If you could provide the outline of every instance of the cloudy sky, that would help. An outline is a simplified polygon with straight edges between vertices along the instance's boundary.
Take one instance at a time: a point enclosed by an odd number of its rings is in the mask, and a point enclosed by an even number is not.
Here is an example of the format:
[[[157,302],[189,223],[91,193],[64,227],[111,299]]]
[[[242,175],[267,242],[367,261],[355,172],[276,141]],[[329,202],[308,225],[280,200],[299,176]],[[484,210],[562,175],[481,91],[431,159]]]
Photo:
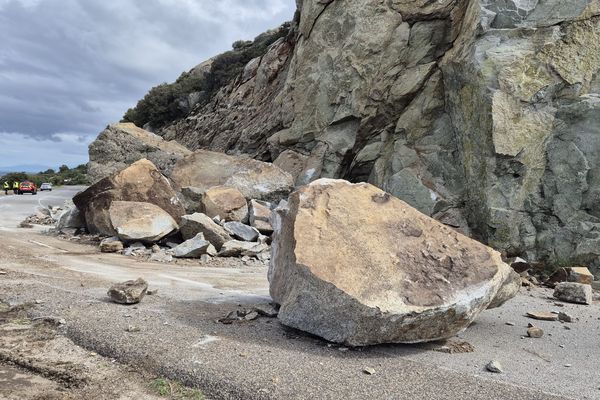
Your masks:
[[[230,49],[231,43],[239,39],[252,39],[260,33],[291,19],[295,8],[295,0],[0,0],[0,171],[8,166],[32,164],[54,167],[64,163],[73,166],[87,161],[87,146],[108,123],[115,122],[153,86],[176,79],[180,73],[214,55]]]

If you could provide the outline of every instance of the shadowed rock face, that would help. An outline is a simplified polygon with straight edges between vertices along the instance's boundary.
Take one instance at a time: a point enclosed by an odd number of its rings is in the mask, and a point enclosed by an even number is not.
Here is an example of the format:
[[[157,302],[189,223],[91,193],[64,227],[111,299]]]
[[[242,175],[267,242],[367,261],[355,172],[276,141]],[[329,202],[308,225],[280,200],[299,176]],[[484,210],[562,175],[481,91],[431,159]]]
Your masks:
[[[170,183],[149,160],[142,159],[121,171],[101,180],[75,196],[73,200],[76,206],[84,215],[89,232],[112,236],[117,234],[111,222],[109,210],[113,201],[122,201],[150,203],[162,209],[172,217],[178,223],[185,211]]]
[[[292,172],[297,185],[323,177],[369,182],[402,199],[419,210],[508,254],[551,264],[578,264],[600,267],[600,199],[597,193],[600,149],[597,136],[600,55],[600,6],[597,0],[560,1],[448,0],[437,1],[389,0],[306,0],[298,2],[298,11],[289,35],[274,43],[263,57],[250,61],[242,75],[218,92],[210,103],[157,133],[168,140],[174,139],[193,150],[206,149],[235,154],[243,153],[268,162],[280,157],[278,164]]]
[[[281,211],[275,226],[272,263],[269,275],[271,297],[281,305],[279,317],[284,324],[316,334],[328,340],[354,345],[362,345],[391,342],[410,343],[448,338],[466,328],[481,311],[488,307],[512,272],[509,266],[502,262],[499,253],[425,216],[403,202],[371,185],[332,180],[318,180],[292,194],[289,201],[289,210]]]

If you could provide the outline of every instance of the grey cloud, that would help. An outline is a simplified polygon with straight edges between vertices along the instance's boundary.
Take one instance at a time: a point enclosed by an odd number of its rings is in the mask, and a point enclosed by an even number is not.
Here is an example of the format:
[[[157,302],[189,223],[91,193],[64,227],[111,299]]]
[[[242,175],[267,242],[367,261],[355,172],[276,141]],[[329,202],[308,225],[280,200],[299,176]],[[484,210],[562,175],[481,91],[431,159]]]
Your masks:
[[[117,1],[95,0],[0,0],[0,126],[0,131],[28,135],[51,142],[57,133],[74,133],[91,140],[107,123],[115,121],[153,86],[162,82],[174,80],[181,72],[214,55],[228,49],[233,41],[240,39],[250,39],[262,32],[292,18],[295,7],[295,0],[121,0]]]

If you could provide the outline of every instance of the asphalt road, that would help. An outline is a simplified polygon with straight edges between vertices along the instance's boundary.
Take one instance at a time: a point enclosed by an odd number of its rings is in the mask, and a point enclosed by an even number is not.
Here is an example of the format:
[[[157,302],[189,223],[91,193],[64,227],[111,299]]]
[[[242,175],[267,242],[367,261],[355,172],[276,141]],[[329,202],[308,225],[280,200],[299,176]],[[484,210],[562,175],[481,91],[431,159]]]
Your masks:
[[[66,334],[77,343],[104,356],[201,388],[211,399],[429,399],[600,399],[600,377],[597,366],[600,353],[600,305],[582,306],[558,303],[550,299],[551,292],[542,288],[523,293],[502,308],[484,312],[475,323],[455,340],[468,342],[475,347],[474,352],[453,355],[433,350],[441,344],[406,346],[402,345],[347,349],[283,326],[276,319],[263,317],[253,321],[225,325],[215,321],[237,308],[247,308],[267,300],[266,266],[245,266],[235,259],[229,265],[190,263],[169,265],[144,262],[118,255],[100,254],[96,248],[59,239],[34,230],[14,229],[16,215],[26,216],[37,203],[35,196],[0,199],[0,251],[3,255],[0,267],[9,273],[0,277],[0,297],[13,303],[38,300],[39,304],[33,312],[40,315],[53,315],[67,320]],[[136,307],[126,307],[107,302],[106,291],[111,282],[143,276],[159,294],[147,297]],[[577,319],[571,324],[532,321],[523,316],[531,310],[566,311]],[[547,334],[541,339],[524,338],[529,321],[542,327]],[[494,358],[506,368],[502,375],[485,371],[485,364]],[[59,204],[74,191],[50,192],[45,200]],[[375,375],[364,374],[364,368],[374,368]],[[127,332],[129,326],[139,328],[140,332]]]

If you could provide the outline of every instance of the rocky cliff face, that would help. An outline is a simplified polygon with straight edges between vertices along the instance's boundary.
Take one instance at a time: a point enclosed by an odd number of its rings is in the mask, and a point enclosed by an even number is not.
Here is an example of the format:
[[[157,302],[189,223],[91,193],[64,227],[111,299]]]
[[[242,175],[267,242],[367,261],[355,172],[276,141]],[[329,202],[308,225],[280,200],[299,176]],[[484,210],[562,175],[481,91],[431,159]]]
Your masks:
[[[600,76],[600,2],[595,0],[442,0],[434,2],[422,0],[298,0],[298,11],[290,34],[274,43],[265,55],[249,62],[242,75],[222,90],[207,105],[157,133],[169,140],[176,140],[191,149],[204,148],[231,153],[245,153],[268,162],[293,153],[299,184],[325,176],[370,182],[445,223],[469,233],[509,255],[518,255],[552,264],[583,264],[600,267]]]

